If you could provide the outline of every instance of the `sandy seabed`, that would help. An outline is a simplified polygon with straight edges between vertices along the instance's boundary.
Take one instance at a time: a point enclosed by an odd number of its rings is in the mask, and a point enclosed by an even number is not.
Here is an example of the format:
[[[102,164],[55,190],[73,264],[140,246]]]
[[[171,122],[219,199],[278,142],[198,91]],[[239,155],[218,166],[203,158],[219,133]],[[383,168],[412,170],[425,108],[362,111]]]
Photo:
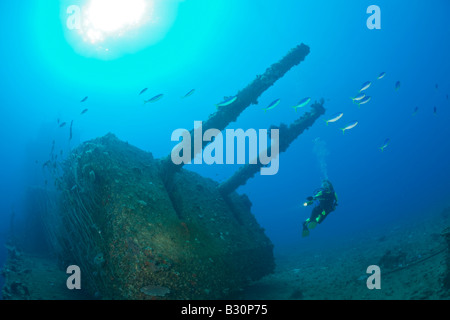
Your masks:
[[[450,290],[444,288],[443,281],[447,271],[447,262],[448,248],[441,233],[450,223],[449,217],[437,212],[435,215],[390,225],[383,229],[378,229],[364,235],[354,236],[329,245],[319,251],[312,248],[293,248],[280,253],[275,247],[276,269],[274,273],[240,290],[232,299],[253,300],[449,300]],[[90,299],[79,292],[67,290],[65,285],[67,276],[63,271],[54,271],[60,269],[52,258],[23,254],[4,267],[14,269],[7,282],[17,282],[16,292],[10,299],[57,300]],[[379,263],[381,271],[381,290],[368,290],[366,281],[370,275],[366,273],[367,267]],[[440,223],[428,223],[431,219]]]
[[[275,254],[277,267],[274,274],[269,275],[245,289],[242,293],[241,299],[286,300],[423,300],[449,300],[450,292],[443,287],[443,279],[447,271],[446,259],[448,252],[447,246],[441,233],[450,223],[449,217],[440,212],[431,217],[421,218],[388,226],[365,234],[346,239],[338,243],[331,243],[325,248],[321,248],[320,253],[302,248],[292,249],[291,251],[279,252],[275,249]],[[369,265],[380,265],[381,273],[381,289],[368,290],[367,280],[370,275],[366,273]],[[439,223],[430,223],[430,221],[439,221]]]

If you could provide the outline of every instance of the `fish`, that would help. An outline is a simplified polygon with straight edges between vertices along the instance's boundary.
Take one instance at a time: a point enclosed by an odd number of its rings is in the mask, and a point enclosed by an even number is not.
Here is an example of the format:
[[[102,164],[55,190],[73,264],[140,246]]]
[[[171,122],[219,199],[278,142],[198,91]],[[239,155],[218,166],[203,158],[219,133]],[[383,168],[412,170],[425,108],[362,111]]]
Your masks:
[[[395,90],[398,91],[399,90],[401,85],[400,81],[397,81],[395,85]]]
[[[269,106],[267,108],[263,109],[265,113],[266,112],[269,110],[270,110],[274,109],[277,105],[278,106],[281,101],[282,100],[278,99],[269,104]]]
[[[345,131],[348,130],[352,129],[358,125],[358,121],[355,121],[353,122],[344,128],[340,129],[344,132],[342,133],[345,134]]]
[[[340,112],[341,113],[338,113],[332,116],[332,118],[328,120],[326,120],[326,121],[327,126],[330,122],[332,123],[336,122],[343,117],[344,113]]]
[[[88,96],[87,96],[80,101],[82,103],[87,101],[88,100]]]
[[[88,109],[84,109],[81,113],[81,115],[82,115],[88,112]]]
[[[419,108],[417,106],[414,110],[413,114],[411,115],[415,116],[418,112]]]
[[[159,94],[148,100],[144,100],[144,104],[150,103],[154,103],[160,100],[164,97],[164,94]]]
[[[371,81],[366,81],[368,82],[365,82],[362,86],[360,90],[360,92],[367,90],[371,85],[372,84]]]
[[[195,93],[195,89],[190,90],[187,94],[186,94],[181,98],[183,99],[189,97]]]
[[[362,100],[363,99],[366,97],[365,93],[362,93],[357,96],[353,98],[352,97],[350,98],[353,102]]]
[[[67,123],[66,122],[62,122],[64,123],[61,123],[59,127],[61,128],[65,127]]]
[[[387,148],[390,142],[390,140],[388,137],[384,142],[382,146],[380,148],[381,151],[384,152],[384,148],[385,150],[386,146]]]
[[[436,90],[438,90],[438,84],[435,85]]]
[[[145,88],[142,90],[140,90],[142,91],[138,94],[141,95],[147,91],[148,89],[149,88]]]
[[[74,121],[72,119],[70,127],[70,134],[69,141],[71,141],[73,136],[72,132],[73,124]]]
[[[449,96],[450,95],[446,94],[446,99],[449,100]]]
[[[384,78],[386,74],[386,72],[382,72],[377,78],[379,80]]]
[[[57,124],[59,124],[60,123],[60,119],[58,118],[57,120]]]
[[[224,107],[230,105],[236,101],[237,100],[237,96],[233,96],[231,97],[226,97],[225,96],[224,101],[220,102],[222,103],[216,104],[216,107]]]
[[[437,115],[437,109],[438,108],[434,107],[434,115]]]
[[[311,100],[311,99],[312,98],[309,97],[305,98],[298,102],[296,106],[292,107],[295,109],[296,112],[298,108],[306,107],[304,106],[308,105]]]
[[[369,96],[367,96],[356,104],[358,104],[358,106],[363,105],[371,101],[371,97]]]

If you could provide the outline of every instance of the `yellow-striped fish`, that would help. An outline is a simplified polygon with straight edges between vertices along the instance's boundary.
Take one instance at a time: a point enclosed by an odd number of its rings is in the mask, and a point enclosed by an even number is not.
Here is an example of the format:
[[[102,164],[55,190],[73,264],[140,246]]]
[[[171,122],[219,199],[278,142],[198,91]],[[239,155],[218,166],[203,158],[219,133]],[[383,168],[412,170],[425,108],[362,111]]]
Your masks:
[[[190,90],[187,94],[186,94],[181,98],[183,99],[191,96],[195,93],[195,89]]]
[[[293,107],[295,110],[296,112],[298,108],[306,107],[304,106],[308,105],[311,100],[311,99],[312,98],[308,97],[301,100],[301,101],[297,103],[297,105]]]
[[[371,81],[366,81],[368,82],[365,82],[362,86],[360,90],[360,92],[367,90],[371,85],[372,84]]]
[[[379,80],[383,79],[386,75],[386,72],[382,72],[377,78]]]
[[[342,113],[338,113],[332,116],[332,118],[328,120],[326,120],[326,121],[327,126],[330,122],[332,123],[336,122],[343,117],[344,113],[340,112]]]
[[[351,96],[350,100],[351,98],[353,102],[355,102],[360,101],[366,97],[365,93],[360,93],[359,95],[353,98]]]
[[[340,129],[344,132],[342,133],[345,134],[345,131],[352,129],[358,125],[358,121],[355,121],[353,122],[344,128]]]
[[[216,104],[216,108],[223,107],[230,105],[236,101],[237,100],[237,96],[233,96],[231,97],[226,97],[223,99],[225,100],[218,104]]]
[[[148,100],[144,100],[144,104],[150,103],[154,103],[160,100],[164,97],[164,94],[160,94]]]
[[[383,146],[380,147],[380,149],[383,153],[384,151],[384,149],[389,146],[390,140],[391,139],[387,138],[384,143]]]
[[[363,105],[369,102],[370,102],[371,98],[370,96],[367,96],[356,104],[358,104],[358,106]]]
[[[277,106],[278,106],[281,101],[282,100],[278,99],[276,100],[271,103],[270,103],[268,107],[263,109],[264,111],[265,112],[266,112],[273,109]]]

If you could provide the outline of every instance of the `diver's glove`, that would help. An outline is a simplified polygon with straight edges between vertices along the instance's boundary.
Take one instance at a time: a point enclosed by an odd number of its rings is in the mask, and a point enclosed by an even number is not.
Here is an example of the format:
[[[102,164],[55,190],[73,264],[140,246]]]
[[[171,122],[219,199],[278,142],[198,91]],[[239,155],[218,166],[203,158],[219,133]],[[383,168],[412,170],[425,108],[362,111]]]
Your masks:
[[[307,200],[304,204],[305,207],[309,206],[313,204],[314,204],[314,198],[310,196],[310,197],[307,198],[306,200]]]

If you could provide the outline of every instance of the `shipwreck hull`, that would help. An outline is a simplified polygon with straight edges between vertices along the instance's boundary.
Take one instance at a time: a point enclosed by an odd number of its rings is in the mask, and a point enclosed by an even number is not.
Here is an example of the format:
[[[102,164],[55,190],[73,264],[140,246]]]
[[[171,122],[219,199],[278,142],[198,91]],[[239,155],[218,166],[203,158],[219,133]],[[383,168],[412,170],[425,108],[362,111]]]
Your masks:
[[[170,155],[162,159],[154,159],[152,155],[117,139],[114,135],[108,133],[105,137],[86,142],[76,148],[62,164],[52,157],[48,167],[60,196],[56,202],[45,187],[42,223],[48,243],[57,255],[62,271],[73,265],[80,266],[83,292],[87,298],[110,299],[209,299],[234,298],[233,294],[252,280],[257,280],[274,271],[273,246],[251,212],[251,203],[246,195],[238,195],[235,190],[257,174],[263,164],[249,164],[242,167],[231,177],[221,184],[184,169],[172,162]],[[292,49],[282,58],[235,95],[235,102],[214,112],[203,125],[204,130],[212,128],[223,130],[251,105],[258,103],[258,98],[290,70],[304,61],[310,51],[308,46],[301,44]],[[271,127],[280,131],[279,152],[285,152],[291,143],[325,113],[322,100],[313,104],[310,111],[306,112],[291,124]],[[21,282],[28,284],[35,282],[26,279]],[[16,294],[10,290],[10,297],[14,298]],[[11,266],[18,261],[11,259]],[[202,144],[204,149],[208,142]]]
[[[247,197],[234,194],[223,196],[218,190],[216,182],[184,169],[177,172],[167,185],[160,160],[153,159],[152,155],[119,140],[111,134],[83,144],[74,151],[65,165],[64,174],[59,182],[62,193],[59,214],[50,216],[46,223],[54,225],[51,237],[58,245],[56,249],[64,265],[77,265],[81,267],[83,286],[92,296],[108,299],[215,299],[224,297],[248,283],[274,271],[273,246],[250,211],[251,203]]]

